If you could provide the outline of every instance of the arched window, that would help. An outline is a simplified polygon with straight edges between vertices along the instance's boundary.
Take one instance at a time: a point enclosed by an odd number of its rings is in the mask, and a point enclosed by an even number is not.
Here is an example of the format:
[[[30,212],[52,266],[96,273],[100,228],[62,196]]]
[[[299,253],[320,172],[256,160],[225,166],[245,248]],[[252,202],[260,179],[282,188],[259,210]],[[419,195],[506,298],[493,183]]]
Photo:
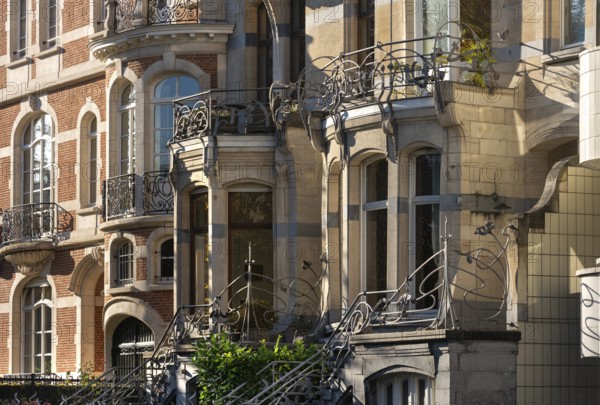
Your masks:
[[[411,158],[411,214],[410,212],[412,229],[411,241],[413,245],[411,261],[411,271],[422,265],[440,249],[440,215],[439,211],[440,195],[440,155],[438,151],[431,149],[426,149],[416,152]],[[435,290],[438,282],[438,275],[427,276],[437,268],[436,261],[431,261],[420,271],[415,276],[415,289],[414,293],[417,300],[417,307],[423,309],[437,307],[438,302]]]
[[[87,182],[87,201],[88,205],[95,205],[97,200],[98,174],[98,150],[97,121],[96,117],[93,117],[87,127],[87,162],[86,179],[83,180]]]
[[[159,267],[160,265],[159,273],[160,281],[172,281],[174,273],[174,240],[171,238],[164,241],[160,244],[159,255]]]
[[[117,326],[113,334],[111,359],[113,367],[117,367],[117,374],[122,377],[128,374],[135,368],[141,365],[144,359],[144,353],[151,354],[154,348],[154,335],[151,329],[144,323],[133,317],[127,317]]]
[[[116,255],[116,277],[115,284],[118,286],[123,286],[132,284],[134,280],[133,270],[134,256],[133,243],[127,240],[118,244],[115,251]]]
[[[362,208],[363,212],[362,219],[364,262],[363,260],[364,288],[368,291],[382,291],[387,289],[387,232],[388,180],[388,164],[386,159],[377,159],[366,164],[363,168],[363,179]],[[372,296],[374,300],[381,297]]]
[[[27,126],[22,139],[22,204],[35,204],[52,202],[53,198],[52,188],[53,178],[53,166],[54,162],[53,155],[53,127],[51,117],[47,114],[33,118]]]
[[[167,147],[167,143],[173,137],[173,106],[172,101],[178,98],[189,96],[200,92],[200,88],[197,80],[190,76],[186,75],[173,75],[162,80],[155,86],[153,99],[154,111],[154,131],[153,160],[154,170],[161,171],[165,171],[169,169],[169,155]]]
[[[119,174],[122,175],[135,173],[135,152],[136,120],[135,111],[136,93],[134,85],[129,83],[121,94],[119,106]]]
[[[23,362],[22,369],[24,373],[50,373],[52,370],[52,293],[51,288],[46,280],[41,279],[32,281],[25,289],[22,302],[24,322],[23,321],[24,333]]]

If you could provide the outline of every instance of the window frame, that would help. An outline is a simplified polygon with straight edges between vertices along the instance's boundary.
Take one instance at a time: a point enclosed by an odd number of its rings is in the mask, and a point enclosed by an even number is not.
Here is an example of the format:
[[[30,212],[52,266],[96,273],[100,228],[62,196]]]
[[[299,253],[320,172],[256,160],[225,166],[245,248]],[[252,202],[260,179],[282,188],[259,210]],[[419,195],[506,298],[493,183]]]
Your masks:
[[[118,171],[117,176],[127,175],[136,173],[136,135],[137,130],[136,113],[136,96],[137,92],[133,83],[129,82],[119,94],[119,102],[117,110],[118,118]],[[123,117],[127,115],[128,123],[128,130],[127,134],[123,134]],[[123,145],[123,138],[127,138],[128,151],[126,157],[124,156]],[[128,103],[123,103],[124,95],[129,90]],[[124,167],[125,163],[127,167]]]
[[[28,6],[28,0],[20,0],[17,4],[17,12],[14,19],[15,27],[14,34],[15,32],[14,48],[12,55],[15,60],[23,58],[27,56],[29,45],[29,21],[27,4]]]
[[[98,149],[98,122],[97,118],[94,114],[87,126],[87,149],[88,155],[87,164],[88,166],[86,171],[88,184],[88,189],[86,190],[87,196],[87,206],[95,206],[98,202],[98,188],[99,182]],[[95,124],[95,131],[92,127],[92,124]]]
[[[415,151],[409,156],[409,245],[414,247],[409,249],[408,262],[408,272],[409,276],[415,269],[423,263],[416,263],[417,246],[416,237],[416,206],[434,205],[438,204],[438,230],[441,223],[441,212],[440,208],[441,198],[441,161],[442,155],[438,149],[429,147],[430,148],[422,148]],[[438,194],[416,196],[416,179],[417,175],[416,158],[424,155],[438,155],[440,160],[439,187]],[[411,289],[410,293],[416,300],[417,296],[417,283],[418,275],[415,275],[415,280],[411,285]],[[436,311],[439,306],[439,293],[436,297],[436,304],[430,311]]]
[[[263,89],[270,86],[273,82],[274,78],[274,71],[273,67],[274,59],[274,41],[271,22],[267,8],[263,1],[256,7],[256,56],[257,54],[256,63],[256,84],[258,88],[262,89],[257,92],[257,99],[264,102],[268,101],[268,90]]]
[[[384,156],[378,155],[363,161],[360,167],[360,174],[361,178],[360,185],[360,245],[361,252],[360,269],[360,275],[361,291],[369,291],[368,287],[367,268],[368,263],[367,234],[367,215],[372,212],[385,210],[386,214],[386,235],[389,235],[388,228],[388,221],[387,221],[389,205],[389,163]],[[367,174],[368,166],[380,163],[385,161],[388,172],[387,177],[386,200],[367,201],[368,187]],[[388,281],[390,268],[387,262],[387,245],[386,248],[385,269],[386,276],[385,291],[388,287]]]
[[[22,329],[21,366],[22,373],[41,374],[52,373],[54,365],[54,335],[53,331],[54,317],[54,307],[53,303],[54,295],[52,288],[48,281],[44,279],[33,279],[23,290],[22,297],[21,312],[23,329]],[[40,365],[44,368],[43,372],[35,372],[35,357],[49,358],[49,369],[44,367],[46,363],[43,360]],[[39,330],[35,326],[36,310],[43,308],[40,318],[40,327],[49,322],[49,327]],[[40,353],[36,353],[35,340],[35,336],[40,334],[44,336],[49,334],[49,338],[41,338],[40,345]],[[35,289],[42,289],[40,300],[35,300]],[[30,290],[34,300],[30,306],[27,301]],[[29,352],[27,342],[29,334],[33,336],[30,338],[31,348],[31,352]],[[28,316],[31,316],[31,325],[34,329],[28,330]],[[49,291],[50,298],[45,297],[44,291]],[[49,313],[45,311],[48,309]]]
[[[393,398],[391,400],[392,404],[405,405],[403,404],[418,405],[431,405],[435,404],[434,397],[434,391],[433,387],[434,383],[432,378],[423,374],[401,372],[389,375],[385,375],[377,379],[375,382],[376,387],[377,405],[386,405],[391,402],[386,399],[389,393],[389,387],[392,387]],[[423,400],[419,398],[418,393],[421,381],[423,381]],[[403,393],[408,395],[403,397]]]
[[[124,287],[133,286],[135,279],[135,248],[133,242],[127,239],[116,242],[114,247],[115,271],[113,283],[115,287]],[[122,275],[126,275],[130,277],[122,277]],[[122,267],[126,265],[126,269]]]
[[[175,252],[174,250],[175,246],[173,237],[168,237],[160,240],[157,244],[156,256],[157,266],[157,281],[160,283],[171,283],[174,281],[175,257]],[[172,252],[170,257],[171,263],[172,271],[172,275],[167,277],[163,276],[163,262],[164,258],[162,248],[164,244],[170,241],[172,245]]]
[[[561,49],[568,49],[575,48],[581,46],[585,43],[585,24],[586,6],[585,8],[586,0],[560,0],[560,9],[559,13],[560,21],[560,43]],[[583,23],[582,21],[583,38],[579,41],[571,42],[567,42],[567,38],[566,32],[567,26],[566,15],[567,5],[573,3],[573,1],[578,1],[583,7]],[[572,18],[572,13],[568,13],[571,18],[569,20],[569,26],[572,26],[573,19]]]
[[[54,190],[55,176],[54,170],[55,154],[54,136],[55,130],[52,118],[49,114],[43,113],[30,118],[21,136],[20,151],[19,155],[21,160],[20,185],[20,198],[21,204],[51,203],[55,201],[55,194]],[[35,181],[35,174],[34,169],[35,157],[33,151],[38,144],[41,144],[42,151],[42,159],[39,163],[40,189],[40,201],[34,203]],[[39,138],[34,139],[35,126],[39,119],[43,124],[42,134]],[[43,174],[44,168],[49,169],[49,179],[48,186],[44,188],[43,179]],[[49,152],[49,162],[45,165],[43,164],[44,152]],[[50,127],[49,134],[45,131],[46,125]],[[26,143],[27,132],[29,132],[29,143]],[[44,193],[48,191],[48,199],[44,198]],[[45,150],[46,145],[49,145],[49,151]],[[28,195],[27,200],[24,196]]]
[[[156,152],[157,136],[157,132],[170,130],[172,138],[173,124],[168,127],[158,128],[156,127],[157,121],[157,107],[167,105],[172,109],[173,101],[185,96],[181,91],[181,78],[184,77],[194,80],[196,82],[198,90],[196,94],[201,92],[201,86],[198,80],[190,74],[184,73],[173,73],[163,77],[152,86],[151,109],[152,135],[152,144],[151,151],[152,155],[151,160],[151,166],[153,171],[168,171],[169,167],[160,170],[160,165],[157,166],[156,161],[157,157],[162,155],[170,157],[170,153],[168,149],[162,152]],[[157,97],[156,92],[159,85],[172,77],[176,79],[176,89],[174,97]]]

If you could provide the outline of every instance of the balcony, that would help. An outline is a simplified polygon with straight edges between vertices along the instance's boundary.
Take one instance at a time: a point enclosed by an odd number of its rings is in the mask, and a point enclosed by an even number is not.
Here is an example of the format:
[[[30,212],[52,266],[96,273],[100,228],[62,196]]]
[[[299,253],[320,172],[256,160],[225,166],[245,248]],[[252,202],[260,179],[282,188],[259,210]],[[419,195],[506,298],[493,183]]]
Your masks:
[[[212,90],[175,101],[174,106],[174,137],[171,142],[175,142],[207,135],[237,134],[244,135],[272,133],[276,131],[275,125],[272,119],[268,103],[256,100],[256,92],[265,92],[269,89],[258,88],[245,90]]]
[[[16,206],[3,211],[2,216],[0,255],[15,266],[16,270],[25,275],[36,275],[41,273],[53,260],[57,242],[67,238],[73,227],[73,218],[71,214],[56,203],[36,203]]]
[[[145,173],[141,176],[134,174],[130,174],[113,177],[106,180],[103,184],[103,220],[108,221],[142,215],[151,215],[170,214],[173,212],[174,196],[173,188],[169,180],[169,176],[167,171],[153,171]],[[142,196],[139,200],[135,197]]]
[[[63,235],[72,230],[73,218],[71,214],[56,203],[38,203],[16,206],[3,211],[2,216],[2,237],[1,241],[3,245],[13,243],[21,242],[46,241],[57,242]]]

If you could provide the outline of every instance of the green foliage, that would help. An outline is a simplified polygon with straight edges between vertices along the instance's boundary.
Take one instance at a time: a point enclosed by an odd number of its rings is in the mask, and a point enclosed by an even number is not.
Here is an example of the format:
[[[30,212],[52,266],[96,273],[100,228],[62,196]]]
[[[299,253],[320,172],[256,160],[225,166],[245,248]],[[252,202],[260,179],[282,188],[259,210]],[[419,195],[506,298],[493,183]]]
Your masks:
[[[232,341],[226,334],[216,334],[211,336],[209,340],[200,339],[197,344],[196,352],[193,361],[198,370],[199,404],[224,404],[222,398],[240,386],[245,385],[237,392],[247,400],[257,394],[264,385],[263,380],[269,383],[273,380],[273,373],[282,374],[290,370],[300,362],[305,360],[317,352],[318,348],[314,345],[306,346],[300,339],[290,346],[280,344],[279,339],[273,347],[268,347],[264,340],[255,348]],[[274,362],[280,362],[267,369],[267,365]]]
[[[461,60],[470,64],[471,66],[470,70],[462,74],[461,78],[463,82],[469,84],[484,88],[486,87],[493,88],[496,80],[495,73],[493,69],[493,65],[496,61],[493,56],[493,53],[490,41],[488,38],[478,40],[470,39],[463,39],[460,50],[461,54]]]

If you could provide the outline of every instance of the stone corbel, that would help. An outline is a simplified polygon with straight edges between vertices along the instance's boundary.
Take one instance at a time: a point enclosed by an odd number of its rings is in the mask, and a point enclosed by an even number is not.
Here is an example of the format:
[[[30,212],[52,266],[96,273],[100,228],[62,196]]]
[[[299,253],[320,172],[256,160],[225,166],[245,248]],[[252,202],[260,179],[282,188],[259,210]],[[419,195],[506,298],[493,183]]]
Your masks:
[[[325,153],[327,148],[327,144],[324,132],[322,128],[322,114],[315,112],[310,112],[308,118],[308,131],[310,139],[312,145],[315,150],[321,153]]]
[[[13,265],[17,271],[26,276],[32,276],[39,275],[45,272],[49,269],[51,263],[55,256],[54,247],[51,242],[23,242],[9,245],[3,248],[1,252],[5,259]]]
[[[386,158],[391,162],[396,163],[398,154],[398,143],[396,131],[396,126],[392,118],[388,118],[383,120],[382,121],[382,129],[386,136],[387,155]]]

